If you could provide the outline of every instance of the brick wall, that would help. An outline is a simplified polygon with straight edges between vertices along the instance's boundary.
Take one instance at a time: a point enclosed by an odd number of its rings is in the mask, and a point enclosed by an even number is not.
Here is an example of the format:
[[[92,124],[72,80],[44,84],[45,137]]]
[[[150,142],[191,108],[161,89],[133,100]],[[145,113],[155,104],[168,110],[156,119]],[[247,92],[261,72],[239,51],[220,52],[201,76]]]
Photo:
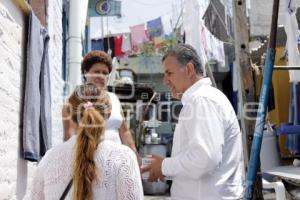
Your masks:
[[[24,31],[25,23],[24,25],[25,18],[22,12],[19,8],[10,1],[1,1],[0,4],[0,114],[0,199],[22,199],[25,194],[29,189],[30,182],[32,178],[36,164],[30,163],[20,158],[19,149],[19,143],[21,104],[23,77],[24,39],[25,35]],[[62,0],[52,0],[48,2],[47,14],[48,28],[50,37],[49,52],[51,71],[52,114],[53,140],[54,145],[62,141],[61,109],[62,101],[62,92],[63,84],[61,76],[62,48],[62,27],[61,22]]]
[[[21,89],[23,69],[22,68],[22,56],[23,52],[22,47],[23,40],[22,33],[24,25],[22,14],[11,2],[5,1],[0,4],[0,80],[0,147],[0,199],[8,199],[13,195],[17,178],[18,143],[19,138],[20,114]]]
[[[48,29],[50,37],[49,52],[49,60],[51,68],[50,69],[51,76],[52,110],[52,126],[53,136],[52,140],[54,145],[55,145],[61,142],[63,138],[62,129],[61,112],[63,100],[63,87],[64,83],[62,79],[62,48],[63,50],[62,41],[62,0],[52,0],[48,2],[48,7],[47,11],[48,15]]]

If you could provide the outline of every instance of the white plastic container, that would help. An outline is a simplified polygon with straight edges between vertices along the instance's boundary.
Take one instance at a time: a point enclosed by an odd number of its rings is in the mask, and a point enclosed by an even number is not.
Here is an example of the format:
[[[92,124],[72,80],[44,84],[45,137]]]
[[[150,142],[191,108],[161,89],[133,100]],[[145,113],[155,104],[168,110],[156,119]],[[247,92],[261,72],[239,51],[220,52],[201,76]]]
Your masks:
[[[166,183],[166,181],[162,182],[161,181],[155,182],[148,182],[147,180],[149,176],[149,172],[148,174],[143,174],[142,177],[142,182],[145,194],[155,195],[158,194],[165,194],[166,191],[168,186]],[[149,161],[151,164],[151,157],[145,157],[148,155],[157,155],[162,157],[162,158],[166,157],[166,154],[167,150],[166,145],[156,144],[152,144],[148,145],[144,145],[142,151],[142,156],[146,159],[144,160],[145,164],[149,164]]]
[[[272,132],[269,130],[265,130],[263,133],[263,138],[262,142],[260,155],[261,165],[261,171],[263,172],[275,167],[279,166],[280,164],[279,152],[277,146],[277,138],[274,132]]]
[[[151,144],[151,135],[150,134],[146,134],[145,137],[145,144]]]

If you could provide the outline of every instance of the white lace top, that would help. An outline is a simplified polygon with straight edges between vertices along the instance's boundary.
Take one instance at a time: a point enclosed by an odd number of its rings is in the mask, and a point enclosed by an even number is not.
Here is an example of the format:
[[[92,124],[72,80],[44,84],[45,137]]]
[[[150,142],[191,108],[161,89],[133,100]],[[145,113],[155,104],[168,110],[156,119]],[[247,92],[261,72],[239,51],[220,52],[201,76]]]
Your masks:
[[[126,146],[114,143],[110,141],[104,140],[99,145],[95,157],[96,163],[98,167],[98,171],[97,172],[99,181],[94,181],[93,186],[93,199],[112,200],[143,200],[143,191],[141,181],[140,172],[136,158],[136,157],[132,150]],[[76,136],[74,136],[66,142],[56,146],[49,150],[39,164],[32,184],[31,199],[34,200],[58,200],[62,194],[72,177],[72,166],[74,155],[74,148],[76,141]],[[72,199],[72,187],[66,199]]]

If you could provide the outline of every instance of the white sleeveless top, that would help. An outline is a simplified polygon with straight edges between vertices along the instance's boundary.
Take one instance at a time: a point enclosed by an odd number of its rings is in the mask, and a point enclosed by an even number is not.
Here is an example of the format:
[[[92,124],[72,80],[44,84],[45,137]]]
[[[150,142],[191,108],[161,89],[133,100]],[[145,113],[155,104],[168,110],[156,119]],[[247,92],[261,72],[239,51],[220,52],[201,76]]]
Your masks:
[[[122,123],[123,119],[122,115],[121,114],[121,106],[120,102],[118,98],[114,93],[108,92],[109,95],[111,100],[112,108],[111,115],[107,121],[106,129],[105,134],[105,139],[110,140],[117,143],[121,144],[121,141],[119,133],[119,129]]]

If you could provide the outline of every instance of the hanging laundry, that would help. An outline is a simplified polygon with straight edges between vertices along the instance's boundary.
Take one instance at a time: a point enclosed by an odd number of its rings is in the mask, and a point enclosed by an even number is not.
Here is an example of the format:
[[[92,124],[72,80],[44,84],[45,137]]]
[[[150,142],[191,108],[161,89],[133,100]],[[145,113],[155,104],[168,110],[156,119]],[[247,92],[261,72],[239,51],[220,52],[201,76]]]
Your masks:
[[[92,39],[91,42],[91,49],[94,50],[99,50],[103,51],[104,49],[104,43],[103,39]]]
[[[287,39],[286,46],[288,54],[288,66],[296,66],[300,67],[300,54],[299,56],[298,45],[299,33],[297,20],[296,16],[296,12],[295,1],[291,0],[284,0],[285,14],[285,18],[284,25],[285,31],[287,35]],[[289,70],[289,76],[291,84],[290,101],[289,118],[289,122],[293,125],[300,125],[300,114],[299,116],[300,108],[300,68],[297,70]],[[300,135],[296,134],[294,135],[288,135],[286,145],[289,150],[294,154],[300,154]]]
[[[104,38],[104,51],[110,55],[112,59],[114,56],[115,58],[115,50],[114,37],[106,37],[108,38]]]
[[[217,38],[222,41],[228,41],[229,39],[228,33],[231,32],[227,30],[227,28],[225,14],[225,9],[224,5],[219,1],[221,0],[211,0],[209,5],[203,17],[205,25],[210,32]]]
[[[144,24],[139,24],[141,25],[138,25],[130,27],[131,34],[132,50],[132,51],[136,52],[140,51],[139,50],[140,45],[144,42],[149,41],[149,40],[147,36],[144,28]]]
[[[227,35],[230,36],[234,35],[234,29],[232,7],[232,0],[226,0],[223,2],[225,9],[225,23],[226,27]]]
[[[162,20],[160,16],[159,18],[157,18],[153,20],[147,22],[147,30],[150,38],[159,37],[159,36],[163,35],[164,32],[163,31]]]
[[[207,50],[208,48],[206,38],[207,40],[206,31],[206,27],[202,24],[201,23],[200,30],[200,36],[201,40],[200,40],[202,48],[203,48],[206,54],[207,54]]]
[[[225,15],[231,17],[229,18],[233,18],[232,7],[232,0],[224,0],[223,5],[224,3],[225,11]]]
[[[300,83],[291,83],[290,101],[289,114],[289,123],[292,125],[300,125]],[[297,155],[295,154],[300,155],[300,135],[298,134],[289,134],[287,137],[286,147],[290,150],[292,154]]]
[[[221,67],[225,67],[225,58],[224,43],[212,35],[206,27],[202,25],[201,28],[200,35],[201,33],[201,45],[203,48],[203,50],[207,58],[207,60],[209,60],[214,59],[212,60],[217,60],[219,64]]]
[[[49,36],[45,28],[40,23],[32,10],[29,15],[29,21],[27,45],[25,80],[25,94],[24,99],[22,143],[23,158],[30,161],[39,161],[46,151],[51,148],[52,143],[51,110],[51,93],[50,72],[48,52]]]
[[[129,32],[128,34],[123,34],[122,37],[122,42],[121,51],[126,53],[127,52],[131,51],[131,40]]]
[[[300,55],[298,49],[298,44],[299,34],[298,25],[296,17],[296,8],[293,6],[295,5],[293,0],[285,0],[286,7],[285,12],[285,19],[284,26],[287,37],[286,47],[288,52],[288,65],[291,66],[299,66],[300,68]],[[289,70],[290,83],[291,82],[300,82],[300,70]]]
[[[193,46],[196,50],[199,55],[201,55],[200,44],[200,27],[201,23],[200,21],[199,4],[197,0],[186,0],[185,2],[183,16],[182,23],[183,29],[185,33],[185,43]]]
[[[114,38],[114,44],[115,46],[114,51],[115,57],[119,58],[123,56],[124,54],[122,51],[122,36],[120,35],[116,36]]]
[[[236,61],[230,64],[230,68],[232,79],[232,88],[233,92],[232,97],[232,104],[236,114],[238,114],[238,87],[239,81],[238,77],[239,79],[238,71],[236,63]]]
[[[173,33],[173,30],[171,22],[171,16],[169,15],[164,15],[160,18],[162,18],[162,22],[163,30],[165,34],[169,34]]]

